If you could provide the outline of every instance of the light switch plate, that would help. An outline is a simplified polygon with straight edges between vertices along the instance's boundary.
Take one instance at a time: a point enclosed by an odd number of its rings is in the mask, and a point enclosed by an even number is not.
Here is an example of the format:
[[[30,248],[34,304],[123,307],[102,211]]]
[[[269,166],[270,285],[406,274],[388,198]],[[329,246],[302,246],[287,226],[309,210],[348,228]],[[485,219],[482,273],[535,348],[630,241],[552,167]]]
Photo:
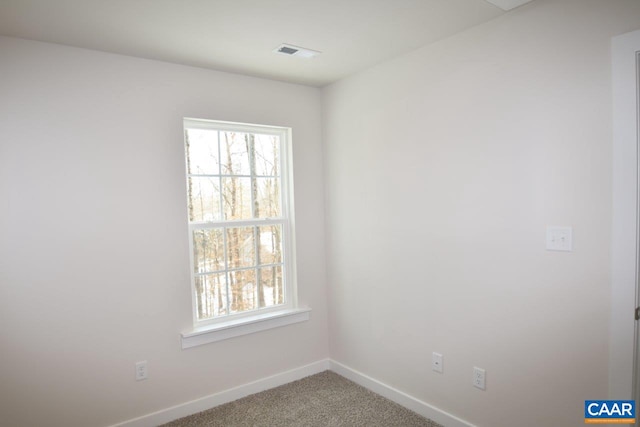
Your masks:
[[[443,355],[436,352],[432,352],[432,370],[436,372],[443,373]]]
[[[548,226],[546,233],[546,249],[553,251],[573,251],[572,240],[572,227],[560,226]]]

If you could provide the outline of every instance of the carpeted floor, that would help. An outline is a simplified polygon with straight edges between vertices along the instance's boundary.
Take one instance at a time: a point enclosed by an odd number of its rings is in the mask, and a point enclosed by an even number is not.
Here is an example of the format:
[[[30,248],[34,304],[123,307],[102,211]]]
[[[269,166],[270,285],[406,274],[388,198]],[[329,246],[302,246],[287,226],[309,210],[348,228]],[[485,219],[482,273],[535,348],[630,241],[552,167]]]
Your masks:
[[[360,386],[331,371],[326,371],[282,386],[249,396],[166,424],[161,427],[331,427],[342,426],[383,427],[442,427],[442,426]]]

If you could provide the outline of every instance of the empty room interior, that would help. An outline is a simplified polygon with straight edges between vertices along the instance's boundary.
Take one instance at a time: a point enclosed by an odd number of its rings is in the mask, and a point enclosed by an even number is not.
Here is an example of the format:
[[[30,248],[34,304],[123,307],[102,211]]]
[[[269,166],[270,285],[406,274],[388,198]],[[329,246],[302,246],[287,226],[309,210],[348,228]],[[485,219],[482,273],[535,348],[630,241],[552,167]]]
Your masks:
[[[616,149],[618,122],[615,41],[640,29],[640,0],[114,0],[0,0],[0,425],[14,427],[154,426],[329,370],[446,427],[567,427],[585,425],[585,400],[635,400],[634,385],[637,234],[637,153]]]

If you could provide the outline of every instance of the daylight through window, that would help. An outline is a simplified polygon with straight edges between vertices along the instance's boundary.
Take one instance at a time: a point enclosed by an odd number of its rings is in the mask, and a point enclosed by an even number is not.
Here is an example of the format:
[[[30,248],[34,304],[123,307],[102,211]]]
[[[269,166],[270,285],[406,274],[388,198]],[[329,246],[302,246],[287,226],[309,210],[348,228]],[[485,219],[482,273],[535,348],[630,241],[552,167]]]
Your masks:
[[[288,159],[288,129],[271,127],[185,119],[185,151],[187,178],[188,214],[191,255],[195,321],[198,323],[287,307],[290,303],[292,268],[290,258],[291,219],[289,198]]]

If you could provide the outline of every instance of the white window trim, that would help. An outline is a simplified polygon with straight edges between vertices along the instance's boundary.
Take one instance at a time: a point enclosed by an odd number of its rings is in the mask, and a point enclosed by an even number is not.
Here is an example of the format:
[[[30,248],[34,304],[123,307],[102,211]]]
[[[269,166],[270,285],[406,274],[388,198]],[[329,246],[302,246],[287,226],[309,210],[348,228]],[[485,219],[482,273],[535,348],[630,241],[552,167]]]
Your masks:
[[[311,308],[296,308],[270,312],[214,324],[195,328],[191,331],[182,333],[181,337],[182,349],[185,349],[257,332],[302,322],[309,320]]]
[[[311,309],[306,307],[298,308],[297,281],[295,254],[295,217],[293,209],[294,203],[291,138],[291,128],[216,121],[200,119],[184,118],[184,124],[190,128],[225,130],[231,130],[250,133],[273,134],[281,136],[282,140],[281,148],[282,164],[281,176],[282,194],[289,195],[282,198],[282,210],[287,213],[289,223],[288,238],[283,244],[283,253],[286,260],[283,267],[286,271],[285,294],[287,298],[285,304],[233,315],[199,321],[197,317],[193,275],[191,279],[192,310],[193,326],[191,330],[181,333],[182,350],[201,345],[309,320]],[[190,243],[190,266],[193,266],[193,249]],[[192,228],[198,228],[197,223],[189,226],[190,234]]]

